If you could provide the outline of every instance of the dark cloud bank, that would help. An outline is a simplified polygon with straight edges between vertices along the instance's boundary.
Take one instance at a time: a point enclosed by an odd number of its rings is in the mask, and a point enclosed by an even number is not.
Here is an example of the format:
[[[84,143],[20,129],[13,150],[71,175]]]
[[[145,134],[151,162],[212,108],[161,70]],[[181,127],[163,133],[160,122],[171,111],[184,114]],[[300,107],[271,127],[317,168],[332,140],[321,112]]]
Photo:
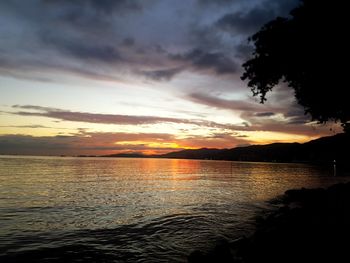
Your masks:
[[[178,1],[142,0],[85,0],[68,1],[48,0],[26,0],[0,1],[1,22],[4,26],[1,33],[6,40],[1,42],[0,74],[18,77],[34,76],[39,68],[44,74],[48,69],[74,73],[85,77],[114,80],[118,76],[117,72],[128,72],[157,81],[168,81],[182,71],[188,70],[201,71],[205,70],[207,74],[236,74],[240,69],[242,50],[246,50],[246,38],[263,24],[277,15],[286,13],[297,4],[297,0],[264,0],[234,1],[222,0],[218,1],[202,0]],[[16,69],[25,69],[28,73],[19,73]],[[162,19],[166,19],[163,24],[154,22]]]

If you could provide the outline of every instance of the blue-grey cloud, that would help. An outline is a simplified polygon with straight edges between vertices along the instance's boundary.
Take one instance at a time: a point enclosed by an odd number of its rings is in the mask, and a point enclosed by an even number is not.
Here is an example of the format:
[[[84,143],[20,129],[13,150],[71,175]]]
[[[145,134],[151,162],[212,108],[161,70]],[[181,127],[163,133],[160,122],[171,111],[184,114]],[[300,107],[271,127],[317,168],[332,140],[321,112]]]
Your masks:
[[[131,37],[127,37],[123,39],[122,44],[124,46],[129,47],[135,45],[135,39]]]
[[[95,61],[107,63],[114,63],[122,61],[122,56],[115,46],[112,44],[105,44],[86,42],[82,42],[81,39],[76,39],[73,37],[62,37],[58,38],[53,32],[46,32],[41,34],[41,39],[48,47],[52,47],[56,49],[66,55],[75,57],[79,59],[86,60],[91,61],[89,62]]]
[[[124,12],[129,11],[138,10],[142,9],[142,1],[138,0],[72,0],[42,0],[43,4],[49,5],[53,5],[59,8],[65,6],[71,7],[76,6],[80,8],[90,8],[98,12],[102,12],[106,14],[110,14],[114,12]]]
[[[235,1],[231,0],[198,0],[198,3],[202,5],[208,5],[212,6],[213,5],[226,6],[231,4]]]
[[[167,80],[165,81],[172,79],[172,78],[183,70],[184,69],[180,67],[176,67],[176,68],[163,69],[159,70],[155,70],[141,71],[140,73],[146,77],[147,78],[152,79],[150,80],[162,81]]]
[[[220,28],[229,32],[236,33],[250,34],[254,32],[262,25],[269,21],[274,15],[274,10],[267,10],[264,8],[258,8],[251,10],[247,13],[240,12],[227,14],[218,20],[216,25]]]
[[[212,70],[218,74],[231,74],[237,72],[239,67],[236,62],[229,57],[227,57],[224,53],[220,52],[216,52],[206,51],[199,49],[195,49],[183,54],[172,55],[173,59],[182,61],[189,62],[194,68],[202,70]]]
[[[216,28],[210,23],[206,23],[207,19],[215,21],[216,14],[212,10],[210,1],[201,1],[201,7],[196,6],[197,0],[180,1],[174,6],[173,1],[149,0],[145,1],[137,0],[76,0],[72,1],[44,0],[26,0],[0,1],[0,23],[5,26],[0,28],[0,33],[3,37],[0,43],[0,74],[15,77],[48,80],[45,73],[56,72],[71,73],[90,78],[116,80],[120,77],[126,77],[125,71],[135,75],[144,73],[149,78],[162,81],[171,79],[177,72],[176,67],[185,70],[209,70],[216,74],[234,74],[239,68],[238,63],[229,51],[218,37]],[[215,5],[219,4],[229,10],[234,7],[230,1],[213,1]],[[180,54],[176,63],[168,54]]]
[[[287,15],[292,8],[296,7],[299,2],[298,0],[285,0],[281,1],[269,0],[258,2],[251,9],[245,10],[239,10],[225,15],[219,19],[216,23],[218,27],[226,31],[231,32],[234,34],[240,33],[241,34],[251,34],[258,30],[266,23],[271,20],[278,16],[282,16]]]

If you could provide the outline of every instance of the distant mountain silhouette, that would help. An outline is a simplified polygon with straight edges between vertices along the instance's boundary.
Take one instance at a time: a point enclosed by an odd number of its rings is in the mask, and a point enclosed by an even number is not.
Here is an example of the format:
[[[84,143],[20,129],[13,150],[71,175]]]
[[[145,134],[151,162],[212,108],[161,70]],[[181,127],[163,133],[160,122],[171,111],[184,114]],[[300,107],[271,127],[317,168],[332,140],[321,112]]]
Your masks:
[[[202,149],[193,149],[185,150],[174,152],[172,152],[165,154],[157,156],[157,157],[166,158],[171,158],[190,159],[219,159],[217,158],[221,159],[223,158],[219,158],[222,152],[226,150],[226,149],[205,148],[204,148],[200,148]]]
[[[324,137],[301,144],[302,143],[276,143],[264,145],[255,145],[243,147],[238,147],[230,149],[212,149],[208,148],[185,150],[158,155],[126,154],[117,154],[109,155],[109,157],[132,157],[155,158],[198,159],[226,160],[239,161],[251,161],[274,162],[317,162],[324,163],[333,162],[334,159],[340,162],[350,161],[350,134],[342,133],[332,136]]]
[[[119,154],[104,155],[101,157],[115,157],[132,158],[145,158],[149,156],[147,155],[146,155],[139,153],[117,153]]]

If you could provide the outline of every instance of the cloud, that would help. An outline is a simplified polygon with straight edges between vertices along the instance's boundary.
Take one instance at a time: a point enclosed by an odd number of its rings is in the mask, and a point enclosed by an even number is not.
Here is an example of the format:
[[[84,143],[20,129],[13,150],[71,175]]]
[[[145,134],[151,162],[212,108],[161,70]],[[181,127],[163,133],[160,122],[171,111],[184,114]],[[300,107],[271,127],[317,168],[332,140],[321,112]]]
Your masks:
[[[193,101],[212,107],[233,110],[242,110],[241,117],[245,122],[239,124],[221,123],[198,119],[185,119],[164,117],[148,116],[139,116],[108,114],[104,114],[81,112],[76,112],[53,108],[31,105],[14,105],[13,109],[32,110],[30,111],[24,111],[10,112],[13,114],[23,116],[35,116],[53,118],[62,121],[67,121],[104,124],[127,125],[158,124],[156,123],[178,123],[195,125],[201,127],[220,129],[224,131],[229,131],[233,132],[242,131],[273,131],[289,133],[304,134],[314,135],[318,132],[329,131],[328,128],[320,129],[315,130],[314,126],[305,125],[309,122],[299,123],[296,122],[298,116],[293,116],[280,120],[270,119],[280,113],[276,112],[274,116],[263,111],[257,109],[265,106],[257,103],[256,105],[242,101],[226,100],[196,94],[192,94]],[[263,115],[258,116],[260,111]]]
[[[152,124],[164,122],[181,123],[200,123],[197,121],[193,121],[182,119],[166,117],[146,116],[119,115],[117,114],[101,114],[97,113],[77,112],[47,107],[44,107],[32,105],[14,105],[13,108],[17,109],[32,110],[36,111],[24,111],[10,112],[13,114],[23,116],[36,116],[52,118],[57,119],[64,121],[82,122],[93,123],[111,124],[126,125],[131,125]]]
[[[137,11],[142,10],[143,6],[141,1],[137,0],[115,0],[117,1],[111,0],[73,0],[75,1],[67,0],[43,0],[44,4],[48,5],[52,5],[56,7],[63,8],[63,7],[67,8],[71,8],[75,7],[79,8],[83,11],[86,11],[83,9],[91,9],[97,12],[102,13],[106,15],[109,15],[113,13],[124,13],[130,11]]]
[[[232,4],[233,1],[231,0],[197,0],[200,5],[204,5],[204,6],[208,5],[212,6],[213,5],[226,6]]]
[[[297,6],[298,0],[287,0],[283,1],[273,0],[267,0],[254,4],[250,9],[242,11],[242,9],[225,15],[216,21],[216,26],[225,31],[229,32],[233,34],[237,33],[245,35],[249,35],[255,32],[261,28],[264,24],[278,16],[284,16],[288,14],[291,9]]]
[[[276,115],[276,113],[272,112],[258,112],[260,113],[255,113],[255,116],[260,117],[270,117]]]
[[[318,134],[329,134],[329,126],[320,126],[313,123],[300,111],[291,111],[289,107],[285,108],[279,106],[267,105],[239,100],[228,100],[204,94],[196,93],[188,94],[186,98],[194,102],[219,109],[229,110],[235,112],[240,112],[240,116],[243,120],[242,124],[219,123],[212,121],[197,119],[186,119],[166,117],[122,115],[114,114],[105,114],[81,112],[76,112],[54,108],[31,105],[14,105],[13,108],[22,110],[9,113],[22,116],[36,116],[52,118],[62,121],[67,121],[104,124],[127,125],[158,124],[156,123],[177,123],[195,125],[201,127],[220,129],[224,131],[238,132],[239,131],[263,131],[282,132],[292,134],[298,134],[314,136]]]
[[[135,39],[131,37],[127,37],[123,39],[122,44],[124,46],[129,47],[135,45]]]
[[[210,71],[216,74],[235,74],[241,68],[233,55],[235,51],[235,39],[226,39],[212,22],[216,21],[217,14],[212,11],[212,5],[221,6],[228,10],[237,8],[241,2],[234,3],[226,0],[216,1],[199,1],[203,13],[199,13],[194,0],[189,3],[177,2],[176,11],[170,3],[152,0],[147,1],[133,0],[120,0],[116,1],[106,0],[89,0],[63,1],[53,0],[39,1],[29,0],[24,2],[15,0],[8,3],[0,2],[0,7],[6,15],[1,22],[9,27],[8,32],[0,32],[7,40],[2,47],[4,56],[0,56],[0,74],[26,78],[30,74],[32,79],[45,79],[44,73],[57,71],[65,74],[70,73],[89,78],[115,81],[139,74],[156,81],[166,81],[170,79],[181,71]],[[25,68],[27,75],[22,72],[21,68]],[[181,12],[182,16],[180,20],[177,12]],[[39,70],[42,76],[35,76]],[[18,39],[27,40],[22,42]]]
[[[216,52],[206,51],[199,49],[195,49],[183,54],[172,55],[173,59],[191,63],[189,64],[196,69],[203,70],[212,70],[218,74],[229,74],[236,73],[239,67],[236,62],[231,59],[221,52]]]
[[[68,36],[64,38],[62,37],[58,38],[53,32],[46,32],[41,34],[41,40],[48,46],[54,47],[61,52],[67,55],[73,56],[79,59],[102,62],[107,63],[114,63],[119,62],[123,60],[121,55],[119,51],[111,44],[92,43],[88,41],[83,43],[82,40],[71,37]]]
[[[0,75],[9,76],[14,78],[44,82],[50,82],[54,81],[51,76],[60,73],[74,75],[90,79],[106,81],[121,81],[120,77],[110,74],[102,67],[90,67],[84,67],[84,65],[68,62],[70,61],[60,61],[58,58],[53,61],[49,58],[45,58],[35,60],[27,59],[17,58],[13,55],[12,59],[4,58],[0,58]],[[40,75],[35,74],[40,71]]]
[[[35,80],[54,80],[55,73],[73,74],[92,79],[115,81],[147,77],[156,81],[168,81],[181,71],[210,72],[220,75],[237,73],[240,69],[236,54],[241,36],[232,35],[228,37],[224,33],[238,27],[241,34],[248,27],[259,24],[272,13],[287,9],[295,0],[266,0],[262,2],[250,0],[248,5],[246,1],[212,0],[198,0],[178,1],[175,7],[171,1],[142,0],[73,0],[44,0],[40,1],[32,0],[23,1],[15,0],[11,1],[0,1],[0,24],[4,25],[0,30],[4,40],[0,47],[0,74],[17,78],[25,78]]]
[[[180,73],[183,69],[179,67],[175,67],[177,68],[173,68],[167,69],[157,70],[141,71],[140,73],[146,77],[152,80],[159,81],[167,81],[171,79],[176,75]]]
[[[87,0],[89,1],[84,0],[80,0],[80,1],[82,4],[87,2],[94,8],[99,11],[101,11],[107,14],[110,14],[114,12],[120,12],[140,10],[142,9],[142,6],[141,1],[137,0],[119,0],[115,1],[111,0]],[[70,1],[68,0],[68,2],[72,2]],[[79,0],[78,0],[78,1],[75,2],[79,2]]]
[[[53,128],[51,127],[46,126],[42,125],[5,125],[7,126],[4,125],[0,126],[0,127],[7,128],[25,128],[38,129],[45,128],[43,129],[49,128]],[[65,129],[63,128],[58,128],[61,129]]]
[[[275,13],[274,10],[269,10],[262,7],[258,7],[248,11],[247,13],[243,12],[239,12],[227,14],[221,18],[216,22],[217,27],[228,32],[246,34],[250,34],[258,30],[260,27],[273,18]]]
[[[86,112],[76,112],[54,108],[49,107],[45,107],[33,105],[13,105],[12,108],[17,109],[21,109],[21,111],[11,112],[6,113],[11,114],[22,116],[36,116],[43,117],[52,118],[63,121],[81,122],[90,123],[108,124],[123,125],[139,125],[146,124],[169,123],[173,123],[190,124],[205,127],[226,128],[231,129],[230,125],[218,123],[210,121],[198,119],[186,119],[166,117],[148,116],[125,115],[111,114],[90,113]],[[24,110],[32,110],[30,111],[22,111]]]
[[[54,79],[54,74],[58,72],[66,74],[75,74],[83,77],[101,80],[118,81],[124,72],[131,71],[131,67],[143,67],[147,60],[141,57],[135,59],[135,54],[133,50],[135,43],[132,32],[128,32],[128,28],[124,26],[119,22],[129,20],[131,15],[142,14],[143,6],[150,6],[155,1],[126,0],[113,1],[109,0],[78,0],[70,1],[46,0],[38,1],[34,0],[22,1],[0,1],[0,24],[5,26],[0,28],[0,34],[7,40],[0,43],[0,74],[17,78],[50,81]],[[153,60],[148,59],[148,64]]]
[[[243,100],[229,100],[216,97],[207,94],[199,93],[192,93],[187,95],[186,94],[186,98],[193,102],[212,107],[219,109],[225,109],[237,111],[257,111],[261,110],[263,106],[257,103],[253,103],[247,102]]]
[[[241,116],[242,123],[219,123],[206,120],[207,116],[183,118],[98,113],[99,109],[95,109],[95,113],[29,105],[15,105],[10,114],[30,117],[34,116],[52,118],[57,122],[66,121],[103,124],[136,125],[166,123],[190,124],[184,126],[190,130],[185,134],[191,134],[191,129],[222,130],[231,134],[211,134],[206,137],[187,137],[186,145],[198,145],[206,141],[213,146],[222,140],[220,146],[236,140],[234,133],[238,131],[279,131],[287,133],[317,134],[318,130],[312,130],[308,117],[301,108],[290,100],[295,97],[285,88],[275,89],[273,97],[269,97],[267,104],[262,105],[245,98],[237,100],[227,99],[236,96],[242,98],[245,94],[241,88],[244,84],[239,80],[241,61],[251,55],[252,47],[245,43],[247,36],[260,28],[264,23],[278,15],[285,15],[299,0],[199,0],[177,1],[139,0],[14,0],[0,2],[0,75],[37,81],[46,81],[48,90],[57,90],[54,84],[48,81],[63,83],[73,87],[78,82],[67,75],[83,77],[88,79],[118,82],[139,84],[156,89],[161,85],[152,85],[144,79],[155,81],[173,81],[169,85],[162,83],[162,95],[172,95],[178,91],[188,93],[184,99],[212,108],[226,110]],[[80,134],[77,138],[57,137],[54,142],[58,143],[69,139],[87,142]],[[175,114],[182,116],[195,116],[177,108]],[[20,85],[9,78],[6,93],[11,91],[11,85]],[[94,84],[93,91],[97,93],[100,85],[84,82],[90,87]],[[222,92],[220,97],[212,96],[209,90],[218,92]],[[23,125],[23,128],[42,128],[37,125]],[[179,101],[170,105],[185,105],[186,101]],[[111,135],[103,134],[98,140],[102,140]],[[130,104],[135,105],[135,101],[130,94]],[[145,147],[140,145],[129,145],[130,148]],[[34,83],[29,83],[25,88],[35,87]],[[148,96],[145,88],[141,96]],[[98,138],[98,134],[84,136]],[[121,146],[110,144],[110,149]],[[167,107],[167,113],[174,110]],[[71,96],[69,92],[65,96]]]
[[[318,135],[329,135],[331,126],[334,131],[340,130],[338,125],[319,125],[311,121],[310,116],[304,114],[304,112],[301,106],[295,103],[294,95],[292,95],[283,88],[278,88],[273,96],[277,97],[282,103],[278,105],[278,99],[276,103],[276,98],[272,97],[270,103],[268,104],[253,103],[245,100],[229,100],[207,94],[199,93],[191,93],[185,96],[190,101],[218,109],[227,110],[240,113],[240,117],[244,120],[240,125],[234,124],[223,124],[220,128],[236,131],[267,131],[314,136]],[[289,99],[293,97],[293,101]]]
[[[310,122],[310,117],[304,114],[303,108],[295,102],[295,97],[290,93],[292,92],[289,87],[287,91],[285,88],[277,88],[270,97],[267,103],[262,104],[257,102],[246,99],[234,100],[230,100],[211,95],[210,93],[200,93],[196,92],[192,93],[186,95],[185,98],[193,102],[211,107],[218,109],[222,109],[229,110],[236,112],[241,112],[245,118],[254,118],[258,117],[260,118],[277,116],[279,114],[283,116],[284,118],[289,120],[296,119],[300,120],[304,118],[304,123]]]

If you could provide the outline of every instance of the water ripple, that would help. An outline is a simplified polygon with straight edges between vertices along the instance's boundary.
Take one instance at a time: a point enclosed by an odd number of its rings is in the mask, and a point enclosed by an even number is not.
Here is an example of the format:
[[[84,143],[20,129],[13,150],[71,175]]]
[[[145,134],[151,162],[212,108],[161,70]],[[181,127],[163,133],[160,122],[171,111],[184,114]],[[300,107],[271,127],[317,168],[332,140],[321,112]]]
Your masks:
[[[188,254],[195,249],[209,249],[220,239],[233,239],[245,234],[253,229],[253,218],[255,213],[266,207],[265,201],[281,193],[290,188],[324,186],[347,179],[331,177],[333,171],[308,165],[292,164],[239,163],[235,162],[184,160],[78,158],[27,157],[0,157],[0,263],[8,262],[185,262]]]

